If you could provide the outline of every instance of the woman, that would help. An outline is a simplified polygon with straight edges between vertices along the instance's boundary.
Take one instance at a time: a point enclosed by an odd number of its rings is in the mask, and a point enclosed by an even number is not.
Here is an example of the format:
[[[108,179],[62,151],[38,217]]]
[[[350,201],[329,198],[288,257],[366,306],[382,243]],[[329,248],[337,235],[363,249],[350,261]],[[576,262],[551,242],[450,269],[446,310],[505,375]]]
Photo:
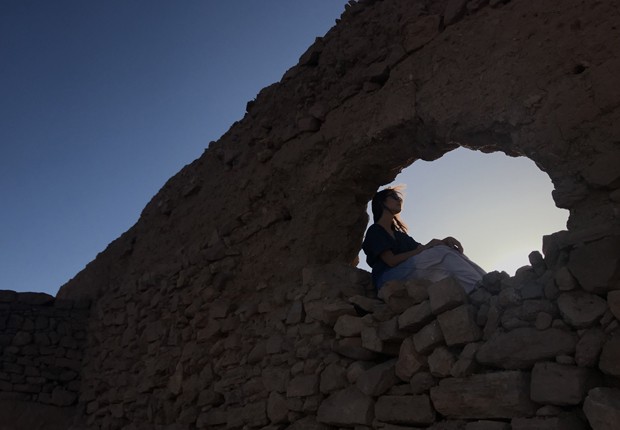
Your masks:
[[[466,257],[463,253],[463,249],[459,241],[449,236],[442,240],[434,239],[425,245],[420,244],[407,234],[407,228],[397,215],[401,212],[402,198],[397,188],[388,188],[376,193],[372,201],[372,209],[374,224],[368,228],[363,244],[363,249],[367,257],[367,263],[372,269],[373,282],[378,292],[386,282],[391,280],[424,279],[435,281],[451,276],[460,282],[467,293],[471,292],[486,272]]]

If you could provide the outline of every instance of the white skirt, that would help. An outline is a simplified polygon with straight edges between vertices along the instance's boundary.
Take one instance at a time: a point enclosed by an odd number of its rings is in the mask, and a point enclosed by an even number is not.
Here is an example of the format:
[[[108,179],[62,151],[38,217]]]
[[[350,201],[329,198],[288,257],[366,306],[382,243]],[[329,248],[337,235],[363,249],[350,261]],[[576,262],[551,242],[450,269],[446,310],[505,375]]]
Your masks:
[[[462,253],[455,249],[444,245],[438,245],[423,251],[420,253],[389,269],[380,276],[378,284],[379,290],[385,282],[392,280],[425,279],[435,282],[448,277],[453,277],[461,284],[467,293],[471,292],[486,273],[486,272]]]

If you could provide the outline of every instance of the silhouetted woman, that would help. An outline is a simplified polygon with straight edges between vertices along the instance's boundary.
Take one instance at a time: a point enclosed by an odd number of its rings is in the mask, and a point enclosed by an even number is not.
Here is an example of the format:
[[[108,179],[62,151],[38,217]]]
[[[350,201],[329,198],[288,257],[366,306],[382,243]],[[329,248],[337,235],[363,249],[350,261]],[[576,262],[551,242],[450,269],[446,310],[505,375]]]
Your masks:
[[[374,223],[367,230],[363,244],[363,250],[367,257],[367,263],[372,269],[373,282],[376,289],[380,292],[382,286],[389,280],[425,279],[436,281],[451,276],[461,284],[467,293],[471,292],[486,272],[466,257],[463,253],[463,249],[459,241],[449,236],[442,240],[434,239],[424,245],[417,242],[407,234],[407,227],[400,219],[398,215],[401,211],[403,199],[397,188],[388,188],[376,193],[372,201],[372,210]]]

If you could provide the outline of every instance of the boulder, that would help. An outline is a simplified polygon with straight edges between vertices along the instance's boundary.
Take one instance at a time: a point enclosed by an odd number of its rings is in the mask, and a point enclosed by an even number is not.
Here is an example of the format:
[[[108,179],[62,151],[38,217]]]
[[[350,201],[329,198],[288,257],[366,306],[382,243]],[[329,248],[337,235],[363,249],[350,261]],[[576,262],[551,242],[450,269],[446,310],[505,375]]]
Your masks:
[[[479,363],[506,369],[522,369],[530,367],[539,361],[553,359],[558,355],[575,353],[576,335],[570,332],[556,328],[550,328],[546,330],[539,330],[529,327],[525,327],[506,332],[496,332],[493,337],[481,345],[476,355],[476,359]]]
[[[606,374],[618,377],[620,376],[620,333],[607,340],[607,341],[603,346],[599,362],[599,368]]]
[[[529,373],[518,371],[505,371],[476,375],[465,378],[448,378],[441,380],[438,386],[431,388],[431,398],[436,410],[443,415],[449,418],[466,419],[485,419],[523,417],[532,416],[536,410],[535,404],[530,400],[529,394],[530,390]]]
[[[591,242],[574,249],[571,253],[567,267],[577,280],[583,289],[589,292],[596,293],[607,293],[610,289],[615,289],[618,287],[613,287],[620,277],[620,255],[617,250],[620,249],[620,236],[614,236]]]
[[[461,285],[453,277],[448,277],[431,285],[428,290],[431,310],[433,314],[437,315],[443,312],[457,307],[467,303],[467,294]]]
[[[393,396],[389,395],[379,397],[375,406],[375,415],[377,420],[383,422],[396,424],[413,425],[428,425],[433,423],[435,419],[435,412],[427,395],[419,395]]]
[[[593,430],[617,430],[620,422],[620,390],[612,388],[598,387],[589,391],[583,406],[583,410]]]
[[[543,404],[549,404],[563,406],[581,404],[586,395],[588,390],[600,383],[600,378],[598,373],[591,369],[559,364],[550,362],[543,362],[535,365],[532,371],[531,378],[531,399],[535,402]]]
[[[444,343],[444,337],[438,322],[435,320],[421,329],[420,331],[413,336],[415,348],[420,354],[426,354],[432,351],[435,347]]]
[[[561,314],[565,322],[576,328],[586,328],[591,326],[597,322],[605,313],[607,309],[607,304],[605,300],[596,295],[580,291],[562,293],[558,298],[557,303]]]
[[[437,320],[438,321],[446,343],[448,346],[461,345],[479,340],[482,336],[482,332],[476,322],[476,316],[475,309],[469,305],[463,305],[438,315]]]
[[[378,396],[386,392],[399,381],[395,373],[395,368],[396,360],[390,360],[372,367],[364,372],[357,378],[356,387],[362,392],[371,396]]]
[[[317,416],[317,421],[323,423],[334,426],[351,427],[358,425],[371,425],[374,417],[374,403],[371,397],[365,394],[357,388],[353,386],[334,393],[321,403],[318,409]]]

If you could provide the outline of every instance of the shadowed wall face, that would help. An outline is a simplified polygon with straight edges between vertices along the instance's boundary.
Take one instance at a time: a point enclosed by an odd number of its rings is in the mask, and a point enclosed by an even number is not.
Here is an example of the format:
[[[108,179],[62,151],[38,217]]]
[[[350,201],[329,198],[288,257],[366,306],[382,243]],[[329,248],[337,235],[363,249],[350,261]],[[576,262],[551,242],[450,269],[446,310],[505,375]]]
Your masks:
[[[280,82],[264,89],[248,107],[248,113],[199,158],[170,180],[146,207],[139,221],[60,291],[58,297],[89,297],[97,300],[89,330],[99,335],[91,341],[84,369],[85,393],[83,401],[90,404],[94,414],[111,415],[106,405],[92,403],[104,392],[109,404],[127,403],[126,419],[151,420],[139,406],[148,401],[158,419],[165,419],[162,405],[170,395],[181,396],[183,380],[227,383],[235,378],[231,371],[253,346],[235,333],[260,336],[264,333],[295,334],[285,326],[290,310],[308,290],[296,291],[304,268],[326,262],[349,263],[356,257],[367,221],[366,204],[376,190],[417,159],[432,160],[461,145],[487,152],[497,151],[529,157],[554,180],[556,205],[570,210],[569,231],[545,238],[545,257],[550,267],[567,267],[586,292],[603,295],[617,279],[618,216],[620,93],[614,84],[620,59],[609,41],[618,41],[618,11],[608,4],[585,5],[580,2],[514,1],[497,8],[486,7],[452,10],[453,2],[386,1],[357,3],[348,8],[339,24],[314,44]],[[312,334],[315,318],[305,322],[302,311],[290,316]],[[134,387],[124,399],[108,386]],[[277,352],[295,350],[285,339]],[[307,345],[302,359],[312,358]],[[602,268],[593,279],[591,267]],[[102,318],[111,311],[111,324]]]

